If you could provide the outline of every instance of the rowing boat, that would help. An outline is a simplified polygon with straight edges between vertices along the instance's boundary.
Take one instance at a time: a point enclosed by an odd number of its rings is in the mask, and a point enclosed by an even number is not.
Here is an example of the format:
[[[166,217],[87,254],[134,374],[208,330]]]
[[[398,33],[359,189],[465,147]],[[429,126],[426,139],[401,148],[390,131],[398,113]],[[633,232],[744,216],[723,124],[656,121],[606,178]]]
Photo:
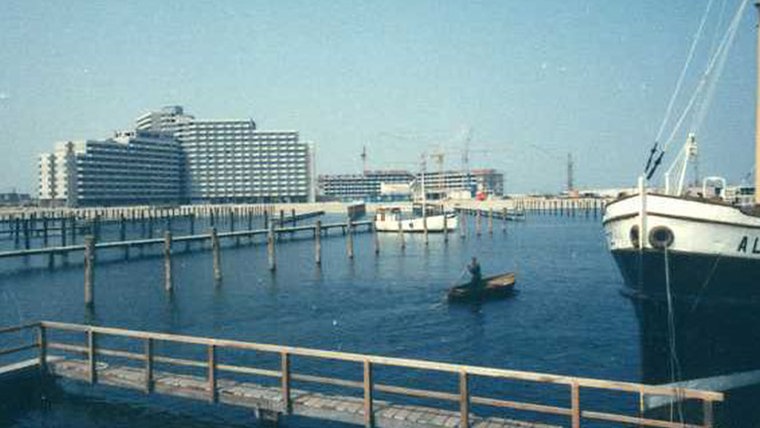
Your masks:
[[[516,281],[514,271],[483,278],[479,289],[475,290],[471,288],[469,283],[458,285],[448,290],[447,297],[449,301],[468,301],[486,299],[494,299],[507,297],[513,293]]]

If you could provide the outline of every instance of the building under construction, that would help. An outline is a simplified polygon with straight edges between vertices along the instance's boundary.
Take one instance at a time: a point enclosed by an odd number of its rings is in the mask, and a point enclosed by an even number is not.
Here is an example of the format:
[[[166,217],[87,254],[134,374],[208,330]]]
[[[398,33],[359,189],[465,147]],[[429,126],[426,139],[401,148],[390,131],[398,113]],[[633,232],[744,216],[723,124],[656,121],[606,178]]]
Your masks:
[[[332,199],[346,201],[354,200],[377,201],[394,201],[418,199],[422,196],[423,180],[427,200],[454,199],[467,199],[475,197],[501,197],[504,193],[504,181],[503,174],[493,169],[475,169],[470,171],[457,170],[426,172],[422,175],[403,170],[366,171],[362,174],[338,175],[321,175],[318,179],[319,195],[324,199]]]

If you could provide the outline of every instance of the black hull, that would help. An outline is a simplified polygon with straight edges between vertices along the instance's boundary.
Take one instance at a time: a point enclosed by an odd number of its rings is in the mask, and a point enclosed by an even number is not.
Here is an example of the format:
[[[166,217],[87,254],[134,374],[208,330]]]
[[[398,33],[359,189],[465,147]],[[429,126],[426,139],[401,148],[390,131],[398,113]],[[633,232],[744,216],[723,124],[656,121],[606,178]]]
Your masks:
[[[691,300],[700,301],[706,304],[749,305],[760,304],[760,261],[743,258],[678,252],[670,251],[667,255],[667,260],[671,295],[677,300]],[[626,286],[635,294],[646,298],[665,299],[667,289],[665,268],[666,256],[664,252],[659,250],[619,250],[611,252],[624,278]]]
[[[666,291],[665,254],[661,251],[613,251],[614,257],[623,275],[627,290],[635,309],[640,329],[642,382],[650,384],[667,384],[672,382],[714,378],[719,375],[737,380],[736,374],[760,370],[760,304],[758,299],[760,280],[760,263],[744,259],[668,252],[669,282],[672,295],[670,314]],[[726,401],[718,405],[716,411],[718,426],[745,427],[760,426],[760,407],[757,403],[760,392],[760,384],[738,384],[727,387],[708,382],[699,388],[718,389],[726,393]],[[662,415],[671,410],[666,406],[649,411]],[[699,414],[700,410],[687,408],[686,413]]]
[[[760,392],[760,376],[754,374],[755,382],[748,384],[744,382],[731,386],[733,382],[740,381],[738,374],[760,370],[760,307],[747,306],[709,305],[687,300],[672,302],[674,335],[670,334],[670,322],[667,302],[657,299],[641,298],[637,296],[632,299],[640,329],[642,382],[655,385],[666,384],[676,381],[688,381],[700,379],[714,379],[719,376],[729,379],[728,384],[711,381],[701,384],[699,388],[718,390],[726,394],[725,402],[718,404],[716,410],[717,426],[744,427],[760,427],[760,408],[757,403]],[[651,415],[666,415],[671,409],[666,406],[650,410]],[[700,414],[700,410],[686,406],[685,414],[693,416]],[[675,348],[675,356],[670,352]],[[671,349],[671,338],[674,342]]]

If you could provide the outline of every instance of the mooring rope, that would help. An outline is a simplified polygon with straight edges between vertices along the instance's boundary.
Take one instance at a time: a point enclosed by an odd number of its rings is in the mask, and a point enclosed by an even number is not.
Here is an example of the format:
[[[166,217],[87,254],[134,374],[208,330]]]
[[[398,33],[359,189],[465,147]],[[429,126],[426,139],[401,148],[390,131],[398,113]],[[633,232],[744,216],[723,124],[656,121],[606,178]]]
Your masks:
[[[669,263],[668,250],[665,246],[664,251],[665,283],[666,285],[666,298],[668,313],[668,339],[670,363],[671,381],[674,384],[680,380],[681,376],[681,370],[677,352],[676,339],[675,332],[676,334],[675,318],[672,299],[672,293],[670,283]],[[670,405],[670,418],[673,422],[674,412],[677,402],[677,409],[680,423],[684,421],[683,409],[682,407],[684,398],[681,388],[677,388],[675,398]]]

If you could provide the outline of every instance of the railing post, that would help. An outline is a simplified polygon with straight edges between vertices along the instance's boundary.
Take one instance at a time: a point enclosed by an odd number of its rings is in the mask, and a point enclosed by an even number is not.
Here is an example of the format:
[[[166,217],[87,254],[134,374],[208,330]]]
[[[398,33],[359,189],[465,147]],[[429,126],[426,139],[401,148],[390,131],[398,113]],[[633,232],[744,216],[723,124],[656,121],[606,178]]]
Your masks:
[[[145,393],[152,393],[154,386],[153,377],[154,367],[153,369],[154,352],[153,339],[147,338],[145,342]]]
[[[209,398],[210,403],[216,403],[218,399],[217,388],[217,378],[216,355],[216,346],[212,344],[208,346],[208,376]]]
[[[580,398],[579,385],[577,381],[573,381],[571,385],[571,416],[572,420],[571,424],[572,428],[580,428]]]
[[[37,344],[39,351],[39,366],[40,372],[43,376],[47,374],[47,348],[46,329],[42,324],[38,324],[38,331]]]
[[[461,371],[459,375],[460,403],[460,428],[469,428],[469,394],[468,375],[465,371]]]
[[[87,329],[87,334],[88,361],[88,373],[89,383],[93,384],[97,382],[96,359],[96,354],[95,333],[91,329]]]
[[[290,414],[292,410],[291,396],[290,379],[290,356],[287,352],[283,351],[281,354],[281,382],[283,405],[284,406],[283,411],[286,414]]]
[[[703,426],[706,428],[712,428],[714,423],[713,410],[713,404],[712,400],[703,399]]]
[[[370,360],[364,360],[363,367],[363,379],[364,401],[364,417],[365,427],[370,428],[374,426],[373,394],[373,385],[372,366]]]

